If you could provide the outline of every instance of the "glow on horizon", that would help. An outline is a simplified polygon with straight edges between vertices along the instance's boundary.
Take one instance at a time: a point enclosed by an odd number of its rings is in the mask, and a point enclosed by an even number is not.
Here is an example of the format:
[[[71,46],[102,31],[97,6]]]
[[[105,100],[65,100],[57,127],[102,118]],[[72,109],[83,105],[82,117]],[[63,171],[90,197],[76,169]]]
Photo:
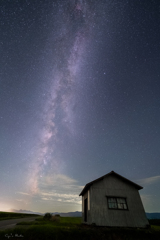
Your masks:
[[[12,207],[4,203],[1,203],[0,206],[0,211],[3,212],[11,212]]]

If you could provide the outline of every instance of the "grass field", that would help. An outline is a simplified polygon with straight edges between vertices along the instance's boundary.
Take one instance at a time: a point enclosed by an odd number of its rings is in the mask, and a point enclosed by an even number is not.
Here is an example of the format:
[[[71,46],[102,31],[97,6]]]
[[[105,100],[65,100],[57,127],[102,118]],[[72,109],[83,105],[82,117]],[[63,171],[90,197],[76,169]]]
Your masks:
[[[16,219],[18,218],[31,217],[38,216],[40,215],[30,214],[20,213],[6,212],[0,212],[0,220]]]
[[[51,221],[47,220],[43,220],[43,217],[39,217],[33,222],[22,222],[17,224],[16,228],[2,231],[0,231],[0,239],[9,239],[9,238],[17,240],[21,238],[21,239],[26,240],[55,240],[53,239],[60,240],[101,240],[152,240],[152,239],[156,240],[160,240],[160,226],[154,225],[149,229],[144,229],[110,228],[94,227],[90,227],[81,224],[81,218],[75,217],[57,217]]]
[[[43,220],[43,217],[38,217],[35,221],[31,222],[22,222],[17,224],[18,226],[22,225],[21,226],[27,225],[26,226],[30,225],[28,226],[36,226],[34,225],[43,226],[47,226],[45,225],[52,226],[54,228],[75,228],[79,225],[81,224],[81,218],[79,217],[59,217],[54,220],[54,219],[50,221]]]

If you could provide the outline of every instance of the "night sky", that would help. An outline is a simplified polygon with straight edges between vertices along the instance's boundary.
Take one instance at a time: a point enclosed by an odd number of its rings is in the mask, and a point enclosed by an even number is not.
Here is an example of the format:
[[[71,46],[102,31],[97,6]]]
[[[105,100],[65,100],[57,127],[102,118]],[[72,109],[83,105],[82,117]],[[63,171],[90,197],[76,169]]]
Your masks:
[[[59,0],[0,0],[0,7],[0,166],[0,211],[17,210],[21,209],[42,212],[58,212],[81,211],[81,198],[79,194],[85,184],[108,173],[112,170],[144,187],[140,192],[146,212],[160,212],[160,77],[160,0],[154,0]]]

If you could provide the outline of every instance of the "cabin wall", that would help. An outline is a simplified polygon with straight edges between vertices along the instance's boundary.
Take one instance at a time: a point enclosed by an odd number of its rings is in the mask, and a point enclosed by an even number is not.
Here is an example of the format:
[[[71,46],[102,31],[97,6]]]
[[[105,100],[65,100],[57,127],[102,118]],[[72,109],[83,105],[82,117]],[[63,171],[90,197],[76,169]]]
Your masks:
[[[129,184],[117,177],[113,176],[108,176],[100,181],[93,184],[90,188],[90,215],[89,224],[94,223],[99,226],[124,227],[139,227],[143,228],[149,224],[145,214],[143,206],[138,190],[133,186]],[[125,197],[127,201],[128,210],[124,210],[110,209],[108,208],[107,197],[105,196]]]

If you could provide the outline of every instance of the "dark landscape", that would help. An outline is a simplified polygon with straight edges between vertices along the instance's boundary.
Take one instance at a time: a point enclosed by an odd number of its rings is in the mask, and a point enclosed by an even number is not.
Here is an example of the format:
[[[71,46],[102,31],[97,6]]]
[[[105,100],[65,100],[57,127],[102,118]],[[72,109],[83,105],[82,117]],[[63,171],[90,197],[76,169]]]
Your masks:
[[[45,218],[45,216],[38,216],[33,214],[13,213],[8,213],[0,212],[0,217],[4,217],[6,214],[6,218],[17,217],[36,216],[36,220],[31,222],[24,222],[23,220],[19,223],[12,229],[0,230],[0,239],[11,238],[15,240],[22,238],[25,240],[50,240],[54,239],[59,240],[67,239],[68,240],[72,239],[83,240],[81,239],[98,240],[100,239],[105,240],[125,240],[123,239],[132,240],[160,240],[160,219],[153,219],[149,220],[150,224],[150,228],[148,229],[119,228],[100,227],[92,225],[89,226],[81,223],[82,221],[81,217],[62,217],[58,214],[50,214],[52,218]],[[72,215],[77,213],[67,213]]]

